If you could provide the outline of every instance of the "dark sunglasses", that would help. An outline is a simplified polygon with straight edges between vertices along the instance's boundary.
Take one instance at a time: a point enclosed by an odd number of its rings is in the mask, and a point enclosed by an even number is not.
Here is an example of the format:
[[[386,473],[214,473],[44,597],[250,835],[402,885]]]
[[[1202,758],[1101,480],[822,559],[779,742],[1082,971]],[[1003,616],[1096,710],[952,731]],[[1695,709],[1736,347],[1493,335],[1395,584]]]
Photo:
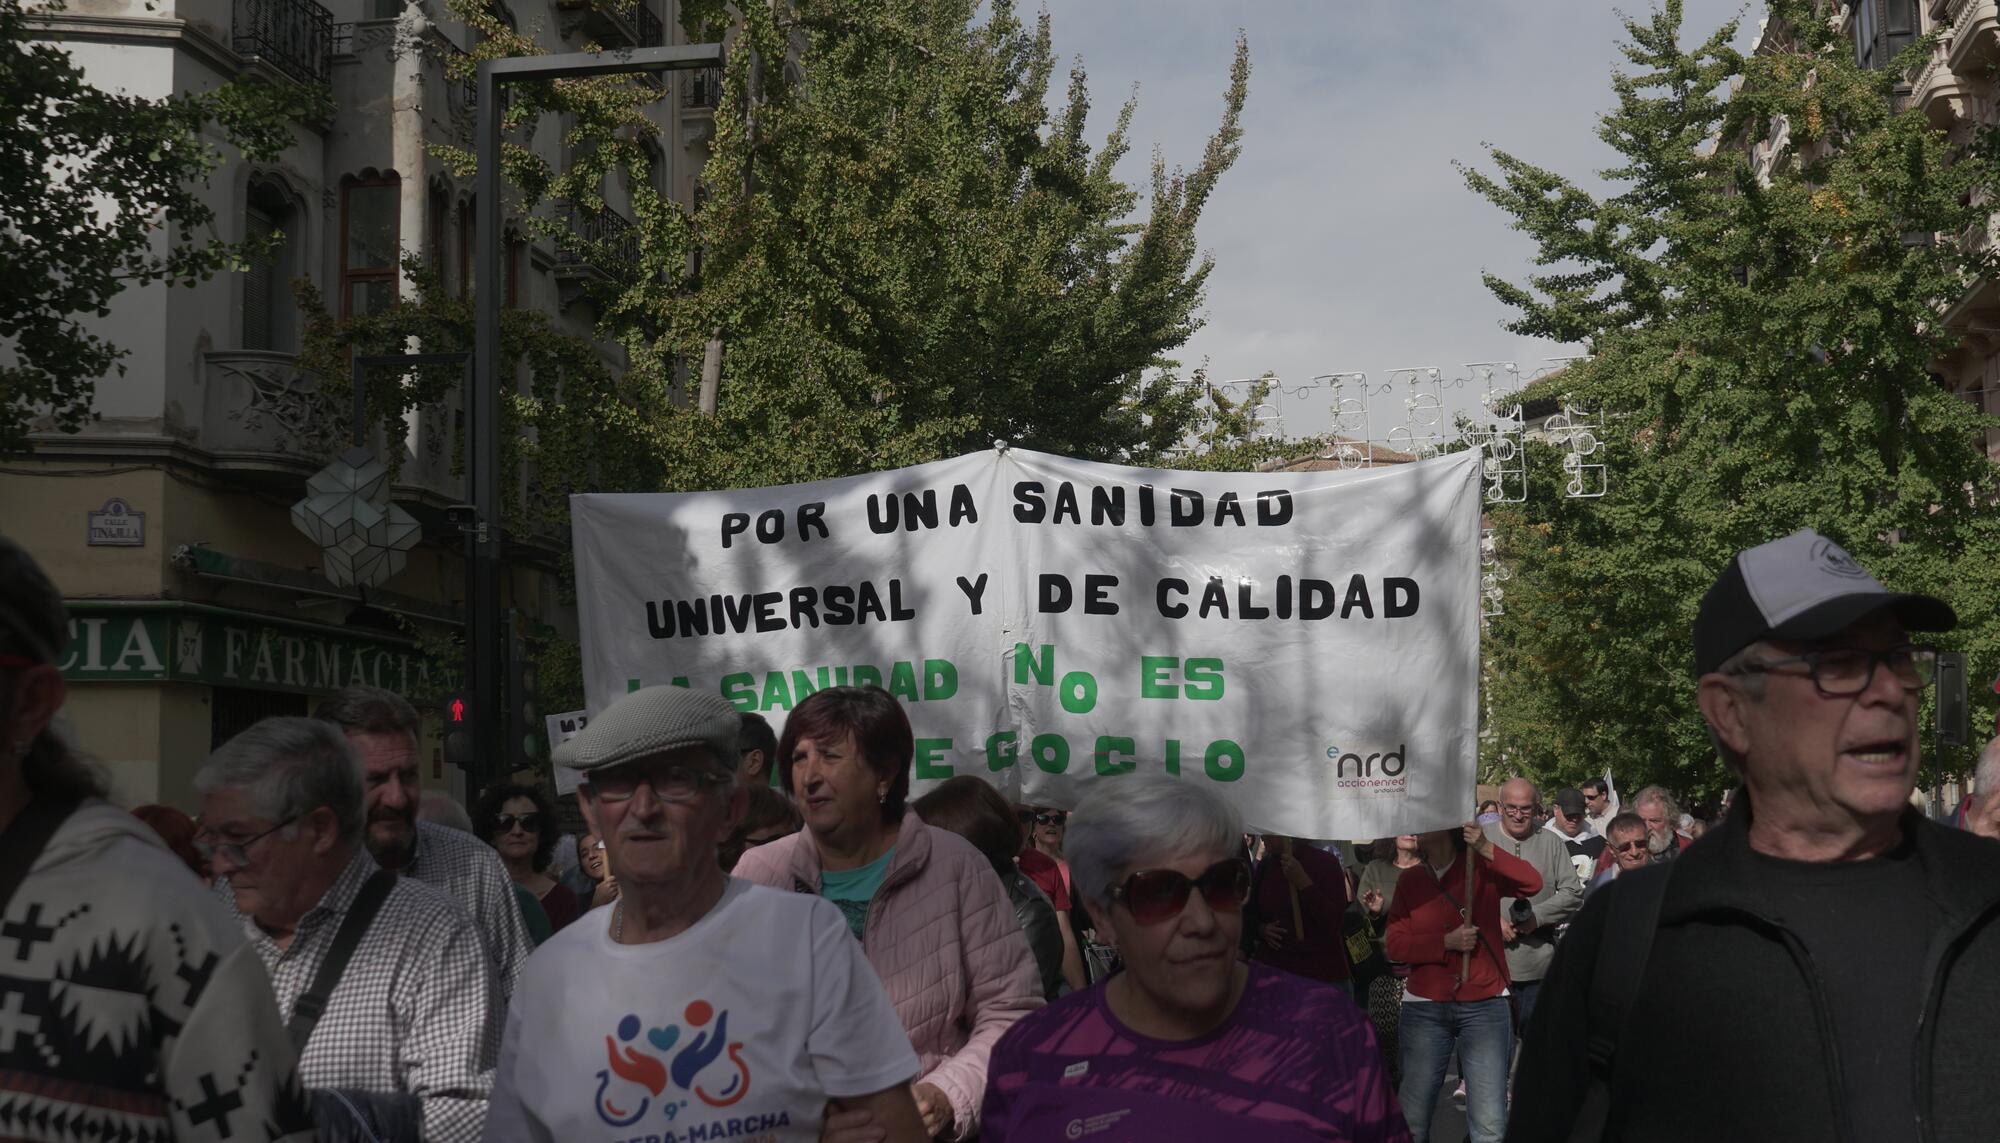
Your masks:
[[[1185,907],[1192,891],[1199,888],[1209,908],[1218,913],[1238,914],[1251,891],[1251,874],[1247,863],[1228,858],[1210,867],[1197,878],[1191,878],[1175,870],[1144,870],[1131,874],[1122,885],[1113,889],[1111,899],[1123,904],[1138,924],[1152,925],[1177,917]]]
[[[1627,852],[1645,850],[1648,842],[1643,838],[1615,845],[1612,848],[1617,852]]]
[[[517,823],[527,832],[538,832],[542,816],[540,812],[530,812],[518,815],[502,813],[494,817],[495,832],[504,834],[510,832]]]

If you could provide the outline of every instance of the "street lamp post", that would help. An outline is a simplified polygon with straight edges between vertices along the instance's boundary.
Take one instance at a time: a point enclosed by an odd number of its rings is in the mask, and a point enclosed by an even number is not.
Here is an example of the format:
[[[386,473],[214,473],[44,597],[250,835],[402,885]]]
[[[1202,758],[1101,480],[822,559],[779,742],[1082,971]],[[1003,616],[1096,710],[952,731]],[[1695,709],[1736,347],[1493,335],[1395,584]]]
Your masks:
[[[501,142],[500,88],[512,83],[628,73],[671,71],[722,67],[725,52],[721,44],[695,44],[604,52],[515,57],[479,61],[476,72],[478,108],[477,193],[481,208],[476,217],[476,313],[473,384],[467,389],[467,414],[471,445],[470,481],[475,518],[470,531],[471,565],[467,579],[466,680],[474,711],[473,742],[479,781],[497,771],[504,759],[500,723],[500,559],[503,528],[500,516],[499,427],[498,408],[503,391],[500,370]]]

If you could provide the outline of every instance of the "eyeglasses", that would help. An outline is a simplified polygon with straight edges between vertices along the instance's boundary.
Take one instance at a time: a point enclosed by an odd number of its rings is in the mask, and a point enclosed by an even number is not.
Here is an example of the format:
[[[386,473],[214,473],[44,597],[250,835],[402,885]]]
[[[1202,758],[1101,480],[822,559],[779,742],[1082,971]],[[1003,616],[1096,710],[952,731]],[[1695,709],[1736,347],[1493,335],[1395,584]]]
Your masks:
[[[205,829],[197,833],[191,843],[197,854],[205,860],[212,861],[218,855],[227,858],[232,865],[243,868],[251,864],[247,849],[269,835],[297,821],[301,814],[295,814],[263,831],[245,839],[235,841],[209,840],[215,837]]]
[[[542,816],[537,810],[518,815],[503,813],[496,815],[494,819],[495,832],[502,834],[510,832],[518,824],[525,832],[534,833],[539,832]]]
[[[1833,648],[1803,652],[1797,656],[1743,664],[1730,673],[1737,674],[1761,673],[1798,675],[1800,672],[1776,670],[1780,665],[1803,664],[1818,690],[1829,698],[1863,693],[1872,683],[1877,666],[1886,664],[1897,682],[1907,691],[1920,691],[1935,678],[1937,653],[1936,647],[1914,644],[1902,644],[1883,650],[1868,650],[1860,648]]]
[[[1174,870],[1146,870],[1133,873],[1111,893],[1112,900],[1123,904],[1139,925],[1152,925],[1177,917],[1185,907],[1192,891],[1198,887],[1210,909],[1219,913],[1237,914],[1250,893],[1251,877],[1249,867],[1241,861],[1231,859],[1216,863],[1194,879]]]
[[[698,797],[705,786],[722,786],[734,781],[733,777],[708,771],[676,766],[644,771],[635,767],[617,767],[590,774],[586,781],[596,798],[606,803],[618,803],[632,799],[643,780],[660,802],[685,803]]]
[[[1643,838],[1616,845],[1612,847],[1615,852],[1627,852],[1642,851],[1647,848],[1647,841]]]
[[[1519,817],[1529,816],[1536,807],[1532,805],[1503,804],[1501,808],[1508,815]]]

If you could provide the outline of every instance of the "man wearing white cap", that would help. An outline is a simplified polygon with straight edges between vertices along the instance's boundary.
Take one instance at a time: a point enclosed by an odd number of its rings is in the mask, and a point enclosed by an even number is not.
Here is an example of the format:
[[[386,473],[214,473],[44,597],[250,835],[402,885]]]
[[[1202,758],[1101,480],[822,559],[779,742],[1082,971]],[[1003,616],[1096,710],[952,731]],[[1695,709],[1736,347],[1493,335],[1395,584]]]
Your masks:
[[[602,838],[619,880],[619,899],[564,928],[528,959],[509,1010],[486,1136],[487,1140],[817,1140],[828,1104],[869,1112],[886,1139],[915,1143],[925,1132],[909,1087],[919,1064],[886,993],[832,903],[727,878],[717,862],[717,845],[744,813],[748,794],[737,778],[739,715],[720,697],[665,685],[626,694],[555,751],[556,763],[582,772],[578,799],[591,831]]]
[[[1950,606],[1931,596],[1890,593],[1833,541],[1805,529],[1738,554],[1703,598],[1693,629],[1698,701],[1721,759],[1742,782],[1725,822],[1672,862],[1632,870],[1590,897],[1560,948],[1523,1047],[1508,1137],[1525,1139],[1714,1140],[1949,1140],[1989,1138],[2000,1115],[2000,1045],[1991,1034],[1992,1013],[2000,1010],[2000,845],[1931,823],[1907,804],[1918,771],[1919,701],[1935,670],[1936,649],[1910,641],[1909,631],[1948,631],[1957,621]]]

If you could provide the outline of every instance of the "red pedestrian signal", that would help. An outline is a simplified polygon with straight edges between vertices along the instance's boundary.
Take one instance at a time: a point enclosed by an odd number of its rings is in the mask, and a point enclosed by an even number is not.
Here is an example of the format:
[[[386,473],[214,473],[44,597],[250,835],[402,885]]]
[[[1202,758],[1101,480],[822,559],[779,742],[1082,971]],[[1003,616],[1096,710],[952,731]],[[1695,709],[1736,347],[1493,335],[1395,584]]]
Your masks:
[[[464,723],[465,704],[463,698],[454,698],[449,706],[450,721],[454,723]]]

